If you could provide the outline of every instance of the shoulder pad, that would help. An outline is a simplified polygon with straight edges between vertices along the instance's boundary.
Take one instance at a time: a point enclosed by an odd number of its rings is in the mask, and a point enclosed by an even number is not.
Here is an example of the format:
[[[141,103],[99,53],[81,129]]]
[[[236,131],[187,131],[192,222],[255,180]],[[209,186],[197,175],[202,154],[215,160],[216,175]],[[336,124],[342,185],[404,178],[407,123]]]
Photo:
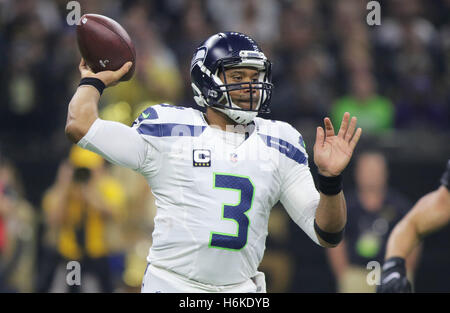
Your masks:
[[[259,136],[267,146],[276,149],[281,153],[298,163],[308,165],[308,156],[303,139],[300,133],[288,123],[273,120],[257,119],[254,120],[257,125],[257,130]]]
[[[297,147],[304,149],[306,148],[302,135],[291,125],[289,123],[282,121],[265,119],[259,118],[255,118],[255,123],[257,124],[258,130],[261,134],[266,134],[271,136],[285,141]]]
[[[190,124],[195,123],[199,116],[200,112],[191,108],[190,108],[163,103],[148,107],[139,115],[132,125],[133,129],[137,127],[141,124],[161,124],[165,123],[178,124]]]

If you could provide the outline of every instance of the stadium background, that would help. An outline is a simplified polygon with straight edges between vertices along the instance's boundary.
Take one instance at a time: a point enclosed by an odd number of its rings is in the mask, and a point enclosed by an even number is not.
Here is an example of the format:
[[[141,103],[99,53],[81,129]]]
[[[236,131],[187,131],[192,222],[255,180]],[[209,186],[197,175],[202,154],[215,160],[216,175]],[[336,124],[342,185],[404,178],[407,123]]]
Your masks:
[[[381,5],[381,26],[367,26],[367,1],[353,0],[326,1],[304,0],[182,0],[148,1],[80,1],[82,13],[96,13],[106,15],[120,22],[130,34],[137,48],[137,70],[133,80],[105,91],[100,103],[101,117],[130,124],[146,106],[162,102],[188,106],[193,104],[189,73],[190,60],[195,47],[212,33],[229,30],[242,31],[255,38],[273,64],[273,80],[275,87],[270,118],[283,120],[291,123],[302,133],[311,157],[315,128],[325,116],[342,116],[341,111],[361,98],[369,99],[374,110],[351,112],[359,117],[363,135],[356,153],[368,149],[382,151],[388,160],[390,186],[402,193],[413,203],[424,194],[436,188],[450,153],[450,0],[400,0],[378,1]],[[0,264],[0,277],[6,281],[7,290],[36,291],[45,257],[44,239],[47,226],[42,208],[43,194],[54,183],[59,164],[68,156],[71,146],[64,134],[67,106],[79,80],[78,65],[80,58],[76,43],[75,27],[67,24],[67,0],[2,0],[0,4],[0,154],[3,164],[8,160],[17,173],[15,198],[26,204],[26,218],[3,216],[4,232],[9,232],[8,240],[25,242],[25,248],[18,251],[11,269],[3,254]],[[269,292],[336,292],[336,283],[323,249],[315,246],[287,217],[283,210],[277,210],[271,219],[266,255],[261,268],[266,272]],[[415,285],[417,291],[450,291],[448,284],[450,257],[448,246],[450,228],[446,227],[426,239],[416,274]],[[124,276],[130,266],[130,246],[125,243],[114,250],[110,262],[117,291],[136,291],[136,284]],[[353,162],[346,171],[344,181],[346,190],[354,187]],[[149,241],[133,239],[133,249],[139,248],[146,257]],[[150,238],[152,224],[150,211],[144,232]],[[112,175],[124,175],[118,170],[108,168]],[[8,283],[11,272],[18,277]],[[315,166],[310,162],[313,175],[317,175]],[[138,269],[134,277],[142,277]],[[31,276],[23,274],[26,267]]]

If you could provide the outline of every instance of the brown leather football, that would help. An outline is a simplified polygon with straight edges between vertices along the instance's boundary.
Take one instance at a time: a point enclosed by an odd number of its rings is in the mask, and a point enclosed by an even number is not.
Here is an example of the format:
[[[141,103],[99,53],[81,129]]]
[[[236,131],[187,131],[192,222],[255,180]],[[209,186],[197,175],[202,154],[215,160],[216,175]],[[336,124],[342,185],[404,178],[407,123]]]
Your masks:
[[[124,64],[129,61],[134,63],[128,72],[119,81],[127,81],[133,76],[135,68],[136,58],[135,48],[128,34],[122,26],[112,19],[102,15],[94,14],[85,14],[80,19],[79,25],[77,25],[77,41],[80,52],[86,63],[91,69],[95,73],[108,70],[118,70]]]

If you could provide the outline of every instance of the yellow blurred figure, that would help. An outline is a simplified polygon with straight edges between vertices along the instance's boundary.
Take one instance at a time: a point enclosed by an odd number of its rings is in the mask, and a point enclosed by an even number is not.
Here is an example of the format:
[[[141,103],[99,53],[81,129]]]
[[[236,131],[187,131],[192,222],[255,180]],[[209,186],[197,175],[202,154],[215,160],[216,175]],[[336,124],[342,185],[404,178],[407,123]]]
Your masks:
[[[42,205],[47,218],[47,222],[53,233],[53,241],[56,249],[61,258],[67,261],[78,260],[84,270],[92,270],[93,274],[98,276],[103,292],[112,292],[113,288],[108,268],[108,262],[106,258],[110,252],[108,237],[108,224],[117,222],[123,214],[126,198],[124,190],[120,182],[105,173],[104,160],[96,154],[74,145],[70,152],[68,161],[61,164],[55,184],[45,194]]]
[[[142,277],[147,266],[147,255],[152,242],[151,237],[149,238],[148,234],[152,233],[154,228],[153,221],[156,214],[156,209],[155,200],[146,180],[143,176],[135,172],[119,166],[112,166],[110,172],[112,176],[122,182],[127,196],[126,212],[120,222],[120,233],[116,234],[115,245],[117,250],[122,251],[126,253],[125,258],[124,271],[122,274],[122,280],[127,292],[139,292],[142,284]]]
[[[87,150],[74,145],[70,150],[69,159],[70,163],[75,167],[80,168],[87,168],[93,170],[99,168],[103,165],[104,161],[102,157],[97,154]]]
[[[33,292],[34,282],[34,275],[36,259],[37,235],[37,217],[34,209],[24,195],[23,187],[18,173],[14,165],[8,161],[4,161],[0,160],[0,293],[11,292]]]

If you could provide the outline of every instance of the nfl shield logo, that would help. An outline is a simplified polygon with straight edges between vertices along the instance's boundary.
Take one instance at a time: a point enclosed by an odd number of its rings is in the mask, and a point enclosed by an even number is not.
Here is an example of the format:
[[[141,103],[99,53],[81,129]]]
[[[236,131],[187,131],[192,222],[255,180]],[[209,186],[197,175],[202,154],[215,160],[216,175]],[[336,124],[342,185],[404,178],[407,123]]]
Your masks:
[[[239,160],[238,159],[237,157],[239,156],[235,153],[231,153],[230,156],[230,161],[234,163],[235,163]]]

